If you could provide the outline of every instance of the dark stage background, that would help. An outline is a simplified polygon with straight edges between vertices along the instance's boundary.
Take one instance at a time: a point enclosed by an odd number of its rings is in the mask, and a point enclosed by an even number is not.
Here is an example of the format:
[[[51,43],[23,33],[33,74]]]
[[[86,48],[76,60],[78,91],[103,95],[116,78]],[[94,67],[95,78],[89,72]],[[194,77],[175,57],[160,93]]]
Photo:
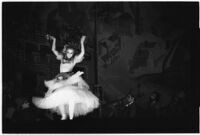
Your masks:
[[[198,128],[199,114],[198,109],[199,105],[197,84],[193,70],[195,74],[195,52],[191,52],[197,47],[199,33],[198,28],[199,17],[198,12],[199,2],[3,2],[2,5],[2,47],[3,99],[2,116],[4,133],[135,133],[139,132],[146,133],[181,133],[185,132],[188,133],[199,132]],[[44,85],[44,80],[52,79],[59,71],[59,64],[51,50],[51,42],[45,39],[46,33],[55,36],[57,40],[57,49],[61,50],[66,42],[74,42],[76,48],[80,50],[79,42],[82,35],[87,35],[85,44],[86,48],[86,52],[84,61],[75,67],[73,71],[84,70],[84,78],[91,88],[91,90],[101,101],[101,105],[98,109],[84,117],[80,117],[76,118],[72,121],[60,121],[60,116],[37,108],[31,103],[31,97],[36,96],[43,96],[47,90]]]

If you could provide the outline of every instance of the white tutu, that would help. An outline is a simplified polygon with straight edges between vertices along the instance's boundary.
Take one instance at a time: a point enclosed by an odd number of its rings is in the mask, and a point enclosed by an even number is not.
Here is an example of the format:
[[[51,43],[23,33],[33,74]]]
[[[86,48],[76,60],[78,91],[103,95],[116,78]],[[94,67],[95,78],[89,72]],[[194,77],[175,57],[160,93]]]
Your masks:
[[[73,117],[76,117],[81,115],[85,115],[90,112],[92,111],[99,106],[99,100],[93,93],[89,91],[89,87],[87,84],[80,76],[83,72],[77,72],[77,73],[73,75],[69,78],[66,80],[58,81],[55,79],[49,81],[45,81],[45,85],[47,86],[49,90],[44,98],[36,97],[32,97],[32,101],[38,108],[45,109],[50,109],[55,112],[62,116],[62,120],[66,119],[69,114],[69,119],[73,119]]]

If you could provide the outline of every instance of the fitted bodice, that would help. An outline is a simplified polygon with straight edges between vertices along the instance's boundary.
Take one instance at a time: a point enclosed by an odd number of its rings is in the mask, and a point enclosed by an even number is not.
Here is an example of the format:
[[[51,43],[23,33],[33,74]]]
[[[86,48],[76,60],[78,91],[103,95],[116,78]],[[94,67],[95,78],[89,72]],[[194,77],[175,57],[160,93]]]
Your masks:
[[[75,63],[74,62],[64,63],[61,62],[60,67],[60,72],[68,72],[72,71],[72,70],[75,65]]]

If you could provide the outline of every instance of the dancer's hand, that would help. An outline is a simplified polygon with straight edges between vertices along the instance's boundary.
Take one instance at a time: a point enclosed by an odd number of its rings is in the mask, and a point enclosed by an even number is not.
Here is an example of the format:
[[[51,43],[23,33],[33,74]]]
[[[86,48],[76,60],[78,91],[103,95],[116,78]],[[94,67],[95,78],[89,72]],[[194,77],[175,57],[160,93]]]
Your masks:
[[[46,36],[47,41],[48,40],[55,40],[56,38],[55,37],[48,34]]]
[[[85,73],[81,71],[77,71],[77,72],[68,78],[68,82],[72,82],[77,81],[75,80],[83,74]]]
[[[79,76],[85,73],[81,71],[77,71],[76,74]]]
[[[85,34],[84,36],[81,37],[81,44],[83,44],[86,38]]]

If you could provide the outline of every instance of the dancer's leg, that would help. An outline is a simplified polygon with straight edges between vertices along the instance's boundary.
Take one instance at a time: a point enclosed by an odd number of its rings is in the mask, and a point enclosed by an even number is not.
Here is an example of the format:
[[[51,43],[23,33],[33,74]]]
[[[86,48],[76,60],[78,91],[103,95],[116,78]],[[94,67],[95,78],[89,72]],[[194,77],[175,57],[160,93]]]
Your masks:
[[[65,120],[67,118],[66,115],[65,111],[65,107],[66,106],[63,105],[59,106],[59,107],[61,115],[61,120]]]
[[[74,112],[74,108],[75,106],[73,102],[70,102],[69,105],[69,117],[71,121],[73,118]]]

